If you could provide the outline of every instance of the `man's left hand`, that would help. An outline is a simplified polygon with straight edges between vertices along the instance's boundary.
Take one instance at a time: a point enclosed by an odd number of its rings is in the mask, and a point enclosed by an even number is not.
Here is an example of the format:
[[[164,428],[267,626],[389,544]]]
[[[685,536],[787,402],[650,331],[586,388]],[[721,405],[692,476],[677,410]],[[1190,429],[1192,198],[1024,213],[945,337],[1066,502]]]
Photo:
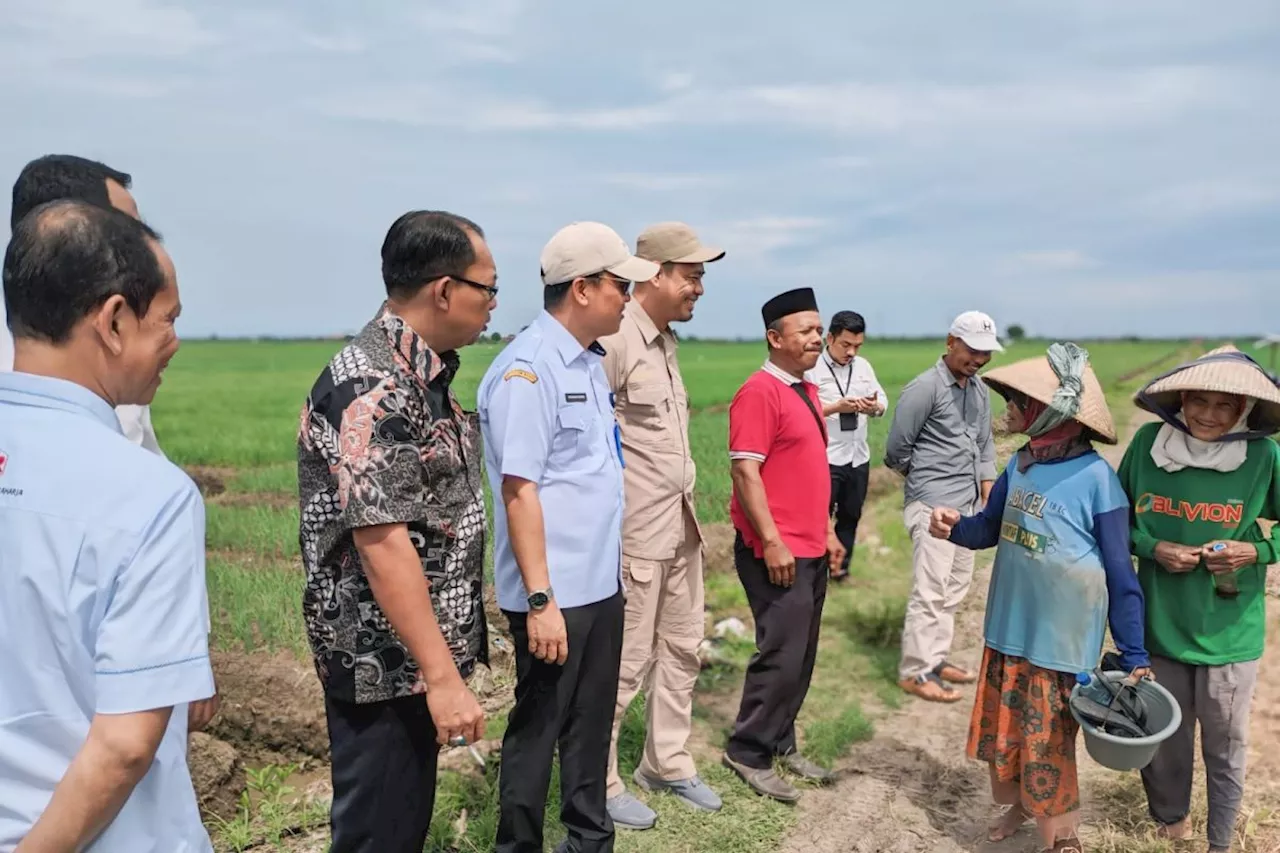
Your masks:
[[[220,697],[215,693],[211,698],[191,702],[188,706],[188,732],[202,732],[209,724],[220,708]]]
[[[839,573],[846,553],[846,549],[833,532],[829,532],[828,536],[827,555],[828,566],[831,573]]]
[[[1256,547],[1253,543],[1233,541],[1224,541],[1219,543],[1208,543],[1202,547],[1203,561],[1209,572],[1216,574],[1234,571],[1242,567],[1256,563],[1258,559]],[[1215,552],[1211,549],[1217,544],[1225,545],[1223,549]]]

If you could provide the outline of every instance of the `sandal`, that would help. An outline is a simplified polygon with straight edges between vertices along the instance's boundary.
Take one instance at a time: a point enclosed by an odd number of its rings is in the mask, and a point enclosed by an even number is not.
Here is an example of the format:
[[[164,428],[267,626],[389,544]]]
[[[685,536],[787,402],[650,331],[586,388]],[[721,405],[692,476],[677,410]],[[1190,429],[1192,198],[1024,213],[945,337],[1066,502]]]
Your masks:
[[[988,825],[988,840],[994,843],[1005,840],[1018,833],[1025,824],[1032,818],[1020,804],[1014,804],[1002,810],[999,816]],[[1016,812],[1022,817],[1021,821],[1015,825],[1012,823]]]
[[[1060,839],[1056,841],[1053,847],[1048,849],[1045,853],[1083,853],[1083,847],[1079,839],[1075,837],[1064,839]]]
[[[933,671],[938,677],[947,682],[962,684],[967,684],[975,682],[978,679],[976,674],[950,662],[943,660]]]
[[[962,694],[944,683],[935,673],[928,673],[914,678],[904,679],[899,682],[899,686],[905,691],[928,701],[949,703],[958,701],[962,698]]]

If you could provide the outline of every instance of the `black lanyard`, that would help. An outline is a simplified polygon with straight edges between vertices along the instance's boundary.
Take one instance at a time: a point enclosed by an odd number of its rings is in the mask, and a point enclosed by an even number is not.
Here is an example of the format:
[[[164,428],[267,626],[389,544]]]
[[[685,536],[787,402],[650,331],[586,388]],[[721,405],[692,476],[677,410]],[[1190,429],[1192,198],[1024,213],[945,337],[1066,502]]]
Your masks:
[[[838,378],[832,367],[832,364],[828,357],[824,356],[822,360],[828,371],[832,377],[840,394],[841,399],[847,397],[852,384],[852,377],[853,359],[849,364],[849,372],[848,379],[844,388],[841,388]]]

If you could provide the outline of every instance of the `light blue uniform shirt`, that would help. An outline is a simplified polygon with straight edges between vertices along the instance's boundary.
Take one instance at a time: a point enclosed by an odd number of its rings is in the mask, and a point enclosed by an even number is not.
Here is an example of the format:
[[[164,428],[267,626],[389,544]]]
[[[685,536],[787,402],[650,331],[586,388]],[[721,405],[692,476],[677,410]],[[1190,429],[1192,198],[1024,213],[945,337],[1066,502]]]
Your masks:
[[[0,375],[0,851],[11,852],[40,816],[83,743],[95,714],[123,714],[173,706],[172,716],[152,764],[115,819],[87,850],[97,853],[204,853],[213,849],[201,821],[186,761],[187,703],[214,695],[207,643],[209,624],[204,567],[204,507],[197,488],[178,467],[126,440],[111,406],[85,388],[62,380],[14,373]]]
[[[547,560],[555,600],[562,609],[583,606],[610,598],[620,590],[623,489],[621,444],[614,413],[613,398],[602,364],[603,352],[598,345],[586,349],[551,315],[544,311],[496,357],[479,385],[478,403],[489,482],[495,497],[495,585],[499,607],[507,611],[527,612],[527,592],[512,551],[501,490],[502,476],[513,476],[536,482],[544,517]]]

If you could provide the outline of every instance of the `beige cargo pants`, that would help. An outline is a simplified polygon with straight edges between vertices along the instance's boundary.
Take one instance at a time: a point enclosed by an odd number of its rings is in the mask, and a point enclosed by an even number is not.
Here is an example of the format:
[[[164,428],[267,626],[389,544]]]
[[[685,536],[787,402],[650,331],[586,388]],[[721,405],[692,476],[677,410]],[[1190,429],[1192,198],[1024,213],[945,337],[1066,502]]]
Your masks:
[[[626,588],[626,617],[615,716],[610,747],[607,796],[611,798],[624,792],[624,784],[618,773],[618,736],[624,713],[642,687],[646,692],[646,742],[639,770],[648,777],[671,781],[695,776],[696,768],[686,745],[691,732],[693,690],[700,670],[697,649],[704,636],[704,600],[702,543],[696,528],[686,513],[684,537],[674,560],[650,561],[623,556],[623,577]]]

